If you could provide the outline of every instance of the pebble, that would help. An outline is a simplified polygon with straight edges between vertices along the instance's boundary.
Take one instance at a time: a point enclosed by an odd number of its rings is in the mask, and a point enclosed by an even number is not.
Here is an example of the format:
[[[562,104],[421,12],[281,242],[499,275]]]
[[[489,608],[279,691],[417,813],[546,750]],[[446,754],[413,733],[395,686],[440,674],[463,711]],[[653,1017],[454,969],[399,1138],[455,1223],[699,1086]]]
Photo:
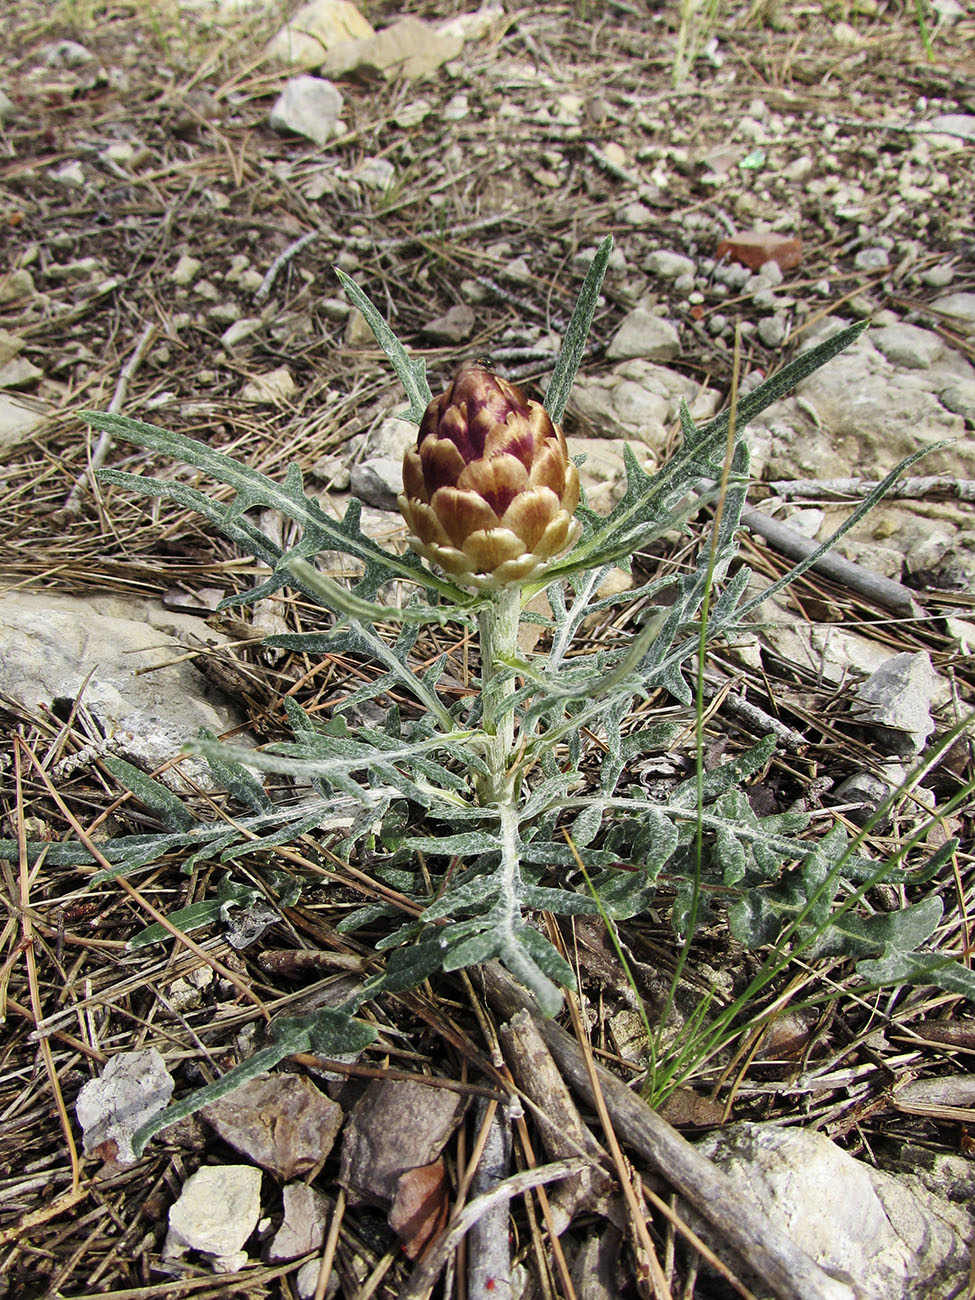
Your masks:
[[[424,332],[432,341],[447,344],[459,344],[468,339],[474,330],[477,318],[473,308],[467,304],[455,304],[445,314],[430,321],[423,328]]]
[[[269,42],[266,48],[267,55],[296,67],[311,69],[321,65],[325,52],[344,42],[367,39],[375,35],[374,29],[356,6],[348,0],[312,0],[300,8]]]
[[[939,394],[941,404],[948,410],[963,416],[970,425],[975,427],[975,380],[960,380],[942,389]]]
[[[787,317],[782,313],[777,313],[770,317],[763,318],[757,325],[757,334],[762,342],[771,349],[777,349],[781,347],[787,338],[789,331]]]
[[[830,1274],[820,1293],[853,1296],[854,1288],[830,1278],[855,1278],[857,1294],[876,1300],[926,1300],[963,1293],[968,1279],[971,1221],[967,1208],[972,1194],[967,1190],[956,1198],[928,1190],[914,1172],[921,1161],[910,1161],[911,1176],[900,1178],[850,1156],[821,1132],[759,1123],[739,1123],[719,1129],[696,1145],[728,1174],[737,1189],[732,1193],[762,1207],[774,1226]],[[768,1291],[745,1270],[741,1279],[756,1291]],[[714,1241],[714,1231],[704,1226],[705,1241]]]
[[[633,202],[624,206],[618,214],[619,218],[624,224],[634,227],[644,227],[653,223],[656,218],[654,212],[644,204],[639,202]]]
[[[238,321],[241,317],[241,310],[238,304],[232,301],[227,301],[213,305],[207,312],[208,318],[218,325],[227,325]]]
[[[174,1088],[174,1082],[160,1054],[153,1048],[117,1053],[108,1060],[99,1076],[90,1080],[81,1089],[75,1103],[76,1116],[83,1132],[84,1152],[96,1156],[104,1143],[114,1142],[116,1150],[113,1164],[130,1165],[136,1162],[131,1142],[136,1129],[166,1107]]]
[[[216,1260],[236,1258],[257,1224],[260,1214],[261,1170],[251,1165],[222,1164],[202,1167],[185,1182],[179,1197],[169,1210],[169,1230],[163,1252],[164,1258],[177,1258],[189,1249],[200,1251]]]
[[[0,389],[20,389],[33,386],[39,379],[43,378],[44,372],[24,357],[17,357],[0,364]]]
[[[344,321],[348,317],[351,307],[348,302],[342,299],[334,297],[322,299],[318,307],[322,315],[328,320],[334,322]]]
[[[944,288],[951,284],[955,277],[954,267],[947,263],[940,263],[921,273],[920,279],[927,286],[933,288]]]
[[[369,346],[375,341],[371,328],[359,308],[354,307],[349,312],[344,333],[344,341],[349,347],[356,348]]]
[[[620,360],[631,358],[644,358],[657,361],[673,360],[680,352],[680,338],[677,329],[669,322],[652,314],[643,308],[636,308],[626,316],[606,352],[607,359]]]
[[[213,691],[192,663],[185,661],[185,644],[161,629],[173,627],[173,619],[148,602],[70,597],[41,592],[7,592],[0,601],[0,688],[26,709],[49,708],[51,700],[74,699],[83,684],[86,710],[122,756],[150,771],[177,755],[184,740],[204,727],[219,734],[240,724],[239,713]],[[208,772],[202,763],[193,759],[193,774]]]
[[[943,686],[925,650],[914,653],[906,652],[891,657],[865,681],[856,688],[857,701],[868,708],[855,707],[852,717],[854,721],[871,729],[878,747],[891,754],[910,759],[920,754],[935,727],[930,711]]]
[[[79,68],[93,61],[95,57],[88,49],[79,43],[71,40],[62,40],[45,44],[39,51],[40,56],[48,67]]]
[[[276,405],[283,403],[292,397],[297,390],[297,385],[287,366],[281,366],[262,375],[255,375],[243,388],[241,396],[244,400]]]
[[[297,134],[309,139],[321,147],[335,134],[343,103],[342,95],[330,81],[305,75],[289,80],[270,112],[269,123],[272,129],[282,134]]]
[[[418,125],[426,119],[432,110],[432,104],[428,99],[420,98],[405,105],[395,112],[394,121],[399,128],[406,129]]]
[[[781,284],[785,278],[782,269],[777,261],[771,259],[761,264],[758,275],[766,284],[773,287]]]
[[[886,269],[889,265],[889,259],[887,250],[878,246],[863,248],[855,255],[854,265],[857,270],[871,272]]]
[[[103,264],[95,257],[86,257],[67,263],[53,263],[48,266],[46,273],[48,278],[53,281],[60,282],[83,283],[104,275],[105,269]]]
[[[368,188],[382,192],[388,190],[395,178],[395,166],[387,159],[375,157],[365,159],[355,172],[355,179]]]
[[[892,364],[912,369],[927,369],[945,352],[945,344],[937,333],[909,324],[897,323],[871,330],[870,341]]]
[[[202,265],[200,260],[189,255],[183,255],[178,260],[170,275],[172,282],[181,287],[187,287],[194,281]]]
[[[321,1193],[301,1182],[285,1185],[283,1192],[284,1218],[269,1247],[268,1257],[271,1263],[298,1258],[320,1248],[324,1240],[329,1211],[329,1203]]]
[[[142,145],[137,149],[136,145],[128,141],[118,141],[111,144],[99,152],[98,157],[106,162],[113,163],[119,166],[125,166],[132,163],[142,151]]]
[[[230,350],[259,330],[263,323],[260,317],[246,317],[231,324],[221,335],[221,343],[226,349]]]
[[[80,162],[76,160],[67,163],[60,168],[51,172],[51,178],[61,184],[74,188],[84,187],[86,180],[84,170]]]
[[[752,273],[747,265],[737,262],[728,262],[714,267],[714,279],[726,285],[730,290],[735,291],[743,289],[752,277]]]
[[[970,334],[975,333],[975,293],[958,292],[938,298],[931,305],[934,310],[942,313],[952,318],[950,324],[961,329]]]
[[[0,366],[5,365],[20,353],[24,345],[23,339],[0,328]]]
[[[801,184],[808,180],[816,170],[816,163],[812,155],[804,154],[795,159],[783,169],[781,174],[788,182]]]
[[[26,298],[33,298],[36,292],[34,281],[31,272],[24,268],[17,268],[0,279],[0,305]]]
[[[468,96],[462,92],[452,96],[447,102],[442,111],[441,115],[444,120],[452,122],[460,121],[467,117],[470,111]]]
[[[671,250],[658,249],[652,252],[645,261],[645,268],[649,273],[664,279],[678,281],[675,285],[679,292],[682,277],[691,277],[688,288],[693,287],[693,277],[696,263],[691,258]]]
[[[527,284],[532,281],[532,271],[527,261],[523,256],[510,260],[504,269],[505,277],[518,283]]]

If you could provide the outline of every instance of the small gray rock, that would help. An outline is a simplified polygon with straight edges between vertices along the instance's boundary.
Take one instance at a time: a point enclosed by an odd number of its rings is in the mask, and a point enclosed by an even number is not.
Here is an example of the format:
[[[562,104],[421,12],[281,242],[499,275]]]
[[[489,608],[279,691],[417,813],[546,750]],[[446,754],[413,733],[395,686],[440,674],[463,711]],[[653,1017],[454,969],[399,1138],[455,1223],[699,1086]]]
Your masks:
[[[768,286],[773,287],[782,284],[784,280],[784,274],[781,268],[777,262],[772,259],[763,263],[758,271],[758,275]]]
[[[269,1247],[269,1261],[274,1262],[295,1259],[320,1248],[324,1240],[329,1205],[325,1196],[300,1181],[285,1186],[283,1190],[284,1218]]]
[[[771,349],[779,349],[783,344],[788,334],[788,324],[787,317],[782,313],[777,313],[773,316],[764,318],[758,323],[757,332],[763,344]]]
[[[477,318],[473,308],[466,304],[455,304],[444,314],[427,323],[423,328],[426,335],[435,342],[447,344],[459,344],[468,339],[474,330]]]
[[[644,227],[654,223],[655,215],[653,211],[643,203],[637,201],[625,205],[618,214],[620,220],[627,225],[634,227]]]
[[[441,112],[441,116],[445,121],[456,122],[464,119],[469,113],[469,99],[466,93],[457,93],[450,98],[444,106]]]
[[[83,1132],[84,1150],[87,1155],[98,1154],[103,1143],[114,1142],[116,1153],[112,1162],[124,1165],[136,1163],[131,1141],[135,1131],[167,1105],[174,1089],[174,1081],[159,1053],[153,1048],[119,1053],[110,1058],[101,1074],[84,1085],[79,1092],[75,1105],[76,1115]]]
[[[46,417],[46,409],[43,405],[39,407],[29,399],[22,400],[0,391],[0,452],[26,438],[42,425]]]
[[[197,1250],[217,1258],[233,1257],[239,1252],[257,1224],[260,1213],[261,1170],[251,1165],[224,1164],[202,1167],[186,1181],[179,1197],[169,1210],[169,1230],[163,1254],[170,1258],[188,1249]]]
[[[363,459],[367,461],[377,458],[392,460],[401,463],[406,452],[411,447],[415,447],[417,438],[417,425],[398,416],[391,416],[384,419],[378,427],[368,434]]]
[[[893,364],[912,369],[927,369],[945,352],[945,343],[935,332],[912,325],[899,323],[872,330],[869,337],[873,345]]]
[[[365,159],[355,172],[355,179],[367,188],[381,192],[388,190],[395,178],[395,166],[388,159],[377,157]]]
[[[869,247],[860,250],[854,260],[854,265],[857,270],[873,272],[886,269],[889,265],[888,251],[880,247]]]
[[[941,403],[947,410],[963,416],[969,424],[975,425],[975,381],[968,380],[951,384],[939,393]]]
[[[975,116],[968,114],[941,114],[924,125],[927,133],[953,136],[963,140],[975,141]]]
[[[524,257],[519,257],[508,261],[503,273],[505,277],[521,284],[527,284],[531,283],[533,276],[531,268]]]
[[[920,753],[935,727],[930,709],[943,690],[943,685],[932,665],[928,653],[922,651],[914,653],[906,652],[891,657],[856,689],[858,702],[868,707],[855,710],[854,720],[861,725],[869,726],[882,750],[908,759]]]
[[[185,253],[178,260],[170,275],[171,280],[178,286],[187,287],[192,284],[201,268],[202,263],[199,259]]]
[[[42,59],[48,67],[79,68],[93,61],[94,55],[85,47],[77,42],[70,40],[61,40],[45,44],[39,52]]]
[[[321,313],[327,320],[337,323],[346,320],[350,312],[350,304],[343,299],[329,297],[322,300],[319,305]]]
[[[751,281],[753,272],[746,266],[736,262],[726,262],[716,267],[714,271],[714,278],[727,286],[730,290],[735,291],[742,289]]]
[[[12,120],[15,115],[16,111],[14,103],[6,94],[3,90],[0,90],[0,122],[6,122]]]
[[[864,771],[855,774],[843,781],[832,794],[837,804],[854,806],[846,809],[845,815],[856,825],[863,826],[875,813],[890,793],[891,787],[887,782],[869,772]]]
[[[282,134],[293,133],[303,136],[321,147],[335,134],[337,122],[342,109],[343,101],[341,94],[332,83],[324,79],[306,75],[290,79],[270,112],[269,121],[271,128]]]
[[[29,387],[43,377],[44,372],[25,357],[16,357],[0,365],[0,389],[17,389]]]
[[[921,273],[920,279],[927,286],[933,288],[945,288],[953,282],[955,275],[954,269],[949,263],[940,263]]]
[[[663,279],[674,280],[686,275],[692,277],[692,286],[695,264],[691,258],[670,250],[658,249],[651,253],[645,262],[645,267],[648,272]]]
[[[609,346],[606,355],[611,361],[633,358],[644,358],[656,361],[673,360],[680,352],[680,338],[677,329],[669,322],[652,314],[643,308],[636,308],[627,315]]]
[[[351,492],[366,504],[381,510],[392,511],[397,510],[397,498],[403,489],[401,461],[383,457],[376,457],[354,466],[351,471]]]
[[[969,334],[975,333],[975,293],[958,292],[940,297],[931,304],[933,309],[950,317],[952,325],[960,328]]]

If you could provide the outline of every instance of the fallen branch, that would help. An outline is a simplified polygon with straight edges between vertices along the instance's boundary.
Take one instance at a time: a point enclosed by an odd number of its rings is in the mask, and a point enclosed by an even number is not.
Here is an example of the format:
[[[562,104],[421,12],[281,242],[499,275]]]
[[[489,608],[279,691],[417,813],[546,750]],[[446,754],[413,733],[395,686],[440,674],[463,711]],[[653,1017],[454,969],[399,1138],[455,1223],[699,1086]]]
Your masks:
[[[866,498],[879,484],[878,480],[851,478],[776,480],[766,485],[776,496],[785,499],[819,499],[825,497]],[[904,478],[889,488],[887,494],[888,499],[902,498],[917,499],[932,496],[942,496],[966,502],[975,501],[975,480],[959,478],[953,475],[935,475]]]
[[[855,1300],[853,1289],[830,1276],[776,1227],[732,1179],[682,1137],[669,1123],[637,1097],[615,1076],[597,1065],[598,1083],[614,1127],[621,1138],[662,1176],[724,1237],[779,1300]],[[525,1008],[535,1016],[543,1038],[570,1085],[592,1105],[596,1104],[582,1050],[573,1038],[554,1021],[542,1019],[529,994],[495,962],[480,967],[487,998],[501,1015],[509,1018]]]
[[[810,567],[815,571],[869,600],[906,618],[924,617],[924,611],[915,598],[915,593],[898,582],[873,573],[862,566],[833,553],[826,553]],[[789,558],[798,561],[804,560],[818,549],[818,544],[787,525],[753,508],[745,508],[741,515],[741,523],[752,532],[762,537],[777,551]]]
[[[114,395],[107,409],[110,414],[118,414],[126,401],[129,385],[142,362],[155,335],[156,325],[152,321],[144,329],[130,358],[120,373]],[[105,461],[112,442],[110,432],[102,431],[87,467],[77,478],[64,503],[63,510],[71,514],[79,514],[81,495],[86,481],[90,478],[93,485],[95,474]]]
[[[260,304],[268,297],[281,270],[310,243],[321,235],[321,231],[316,229],[306,233],[290,244],[272,263],[254,295],[254,302]]]

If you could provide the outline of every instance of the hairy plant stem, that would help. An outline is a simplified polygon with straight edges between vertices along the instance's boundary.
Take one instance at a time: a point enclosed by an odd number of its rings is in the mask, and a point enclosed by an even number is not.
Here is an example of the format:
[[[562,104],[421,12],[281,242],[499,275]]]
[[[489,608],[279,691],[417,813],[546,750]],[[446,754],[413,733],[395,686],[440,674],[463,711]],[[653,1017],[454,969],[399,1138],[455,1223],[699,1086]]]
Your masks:
[[[482,726],[486,738],[485,757],[489,770],[488,775],[478,778],[478,791],[482,804],[509,804],[513,794],[508,774],[514,743],[514,712],[504,704],[515,691],[514,679],[504,662],[516,656],[521,604],[521,589],[517,584],[500,588],[493,601],[479,614],[481,664]]]

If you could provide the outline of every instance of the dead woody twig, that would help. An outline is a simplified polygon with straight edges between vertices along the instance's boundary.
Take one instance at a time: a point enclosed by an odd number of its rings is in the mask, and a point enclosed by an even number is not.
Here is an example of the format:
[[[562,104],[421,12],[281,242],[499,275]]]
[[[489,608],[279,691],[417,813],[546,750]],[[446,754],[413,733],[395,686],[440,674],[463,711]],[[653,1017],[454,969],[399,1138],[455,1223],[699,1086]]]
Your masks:
[[[155,335],[156,327],[155,322],[150,322],[144,329],[129,360],[121,371],[113,397],[108,407],[108,412],[113,415],[120,411],[127,398],[129,384],[139,368]],[[65,500],[63,510],[76,515],[80,509],[80,502],[85,483],[90,479],[93,486],[95,473],[104,463],[112,442],[110,432],[102,431],[85,471],[78,477]]]
[[[880,485],[878,480],[848,477],[831,479],[805,479],[773,481],[766,485],[775,496],[786,499],[865,498]],[[960,501],[975,501],[975,480],[949,475],[940,475],[908,477],[900,480],[888,488],[887,499],[919,499],[927,497],[943,497]]]

